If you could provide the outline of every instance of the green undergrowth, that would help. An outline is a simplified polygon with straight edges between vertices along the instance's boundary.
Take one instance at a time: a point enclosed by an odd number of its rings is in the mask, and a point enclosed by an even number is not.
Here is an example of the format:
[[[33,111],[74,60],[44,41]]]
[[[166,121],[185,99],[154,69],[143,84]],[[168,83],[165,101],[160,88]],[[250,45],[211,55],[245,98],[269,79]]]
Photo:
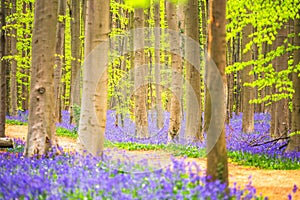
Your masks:
[[[187,146],[176,144],[144,144],[129,142],[113,142],[106,140],[105,145],[105,147],[110,148],[118,148],[127,150],[132,151],[140,151],[159,150],[168,152],[175,156],[184,156],[194,158],[198,158],[205,157],[205,149],[200,149],[196,147],[192,146]]]
[[[16,120],[6,119],[6,124],[13,125],[28,125],[28,123],[27,122],[23,122]]]
[[[57,136],[66,137],[74,139],[77,139],[78,135],[76,131],[71,131],[67,129],[61,127],[57,127],[56,130],[56,134]]]
[[[231,163],[235,163],[239,165],[256,167],[261,169],[280,170],[287,170],[300,169],[300,162],[286,158],[277,158],[276,156],[272,156],[264,154],[255,154],[247,153],[239,151],[228,151],[228,157]],[[206,157],[206,150],[202,148],[202,149],[192,146],[188,146],[176,144],[145,144],[129,142],[113,142],[106,140],[104,144],[106,148],[117,148],[126,150],[131,151],[152,151],[150,150],[158,151],[165,151],[172,154],[174,156],[185,156],[191,158],[202,158]],[[66,137],[76,139],[78,135],[76,131],[71,131],[64,128],[58,127],[56,130],[57,136]],[[7,124],[16,125],[26,125],[27,123],[16,121],[18,120],[6,120]],[[21,148],[15,151],[23,150]]]
[[[241,165],[245,166],[249,166],[256,167],[261,169],[280,170],[291,170],[300,169],[300,162],[287,158],[276,158],[275,156],[271,156],[264,154],[254,154],[237,151],[229,151],[228,154],[228,158],[229,158],[231,162]]]

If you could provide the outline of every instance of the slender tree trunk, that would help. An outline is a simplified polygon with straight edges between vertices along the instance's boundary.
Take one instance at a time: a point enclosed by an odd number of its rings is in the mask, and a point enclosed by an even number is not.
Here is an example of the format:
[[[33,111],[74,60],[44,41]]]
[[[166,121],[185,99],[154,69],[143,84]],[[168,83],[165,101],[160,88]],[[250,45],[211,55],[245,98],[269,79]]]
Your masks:
[[[211,100],[212,106],[210,115],[214,119],[207,133],[207,149],[208,153],[207,158],[207,175],[212,177],[212,181],[218,179],[228,185],[228,172],[227,155],[225,135],[225,127],[226,101],[226,77],[225,73],[226,59],[226,32],[225,28],[226,20],[226,0],[210,0],[209,3],[210,23],[208,29],[208,61],[207,70],[208,80],[207,80],[209,91],[212,96]],[[220,76],[217,75],[219,69]],[[220,130],[215,127],[220,126]],[[215,72],[212,70],[217,67]],[[216,66],[215,68],[213,62],[214,62]],[[219,97],[218,100],[214,98]]]
[[[0,47],[0,59],[1,57],[0,64],[0,91],[1,89],[0,96],[0,137],[5,137],[5,125],[6,107],[6,76],[5,78],[6,72],[6,61],[2,60],[3,56],[5,56],[5,32],[3,28],[4,25],[6,24],[5,19],[6,15],[5,14],[5,0],[1,1],[0,20],[1,20],[0,29],[0,42],[1,40]]]
[[[71,65],[71,76],[70,89],[71,87],[70,96],[70,122],[74,122],[73,117],[74,119],[73,112],[73,107],[77,105],[78,106],[80,105],[80,101],[81,97],[80,92],[81,68],[80,70],[81,65],[80,61],[81,57],[81,47],[80,34],[81,36],[80,27],[80,0],[72,0],[71,3],[71,12],[70,10],[71,16],[71,54],[72,58]]]
[[[54,71],[55,57],[56,37],[58,6],[58,2],[56,1],[40,0],[35,2],[35,14],[32,44],[32,55],[31,78],[31,84],[29,114],[28,129],[27,140],[24,152],[25,156],[41,155],[46,154],[55,143],[55,113],[54,88]]]
[[[204,48],[206,48],[207,42],[207,27],[208,19],[207,21],[208,17],[208,0],[200,0],[201,12],[201,29],[202,33],[201,42],[201,46],[202,44]]]
[[[21,82],[22,82],[20,88],[21,88],[21,92],[18,94],[20,95],[21,107],[22,110],[28,110],[29,104],[29,85],[30,83],[29,78],[30,74],[29,69],[23,68],[21,70],[22,75]],[[23,2],[23,4],[22,13],[26,15],[29,13],[27,12],[33,12],[29,8],[31,8],[29,4],[27,2]],[[23,46],[22,51],[22,57],[25,58],[25,57],[30,58],[30,55],[32,55],[29,48],[24,48]],[[32,36],[25,31],[23,33],[23,38],[27,40],[28,39]],[[29,29],[32,27],[27,23],[23,23],[22,25],[24,29],[24,30]],[[27,64],[24,60],[22,64],[25,66],[27,66],[30,64]]]
[[[203,140],[202,129],[202,115],[201,90],[200,85],[201,87],[200,72],[200,58],[201,52],[198,51],[200,50],[191,48],[196,46],[192,45],[187,42],[186,44],[186,52],[185,50],[187,60],[186,67],[186,76],[187,84],[186,88],[187,92],[186,102],[187,106],[186,117],[186,138],[191,139],[195,141]],[[199,13],[198,9],[199,5],[199,0],[189,0],[186,6],[185,13],[185,29],[186,35],[192,39],[194,43],[199,43]],[[193,61],[198,64],[194,67],[190,62]]]
[[[13,27],[11,31],[12,31],[11,44],[11,51],[13,58],[11,63],[10,82],[11,108],[11,115],[16,116],[17,114],[18,109],[17,94],[17,82],[16,78],[17,68],[17,62],[16,58],[18,53],[17,48],[17,31],[15,27]],[[16,0],[12,0],[12,14],[15,14],[16,12]],[[13,26],[17,25],[14,19]]]
[[[292,104],[293,102],[292,119],[292,132],[296,132],[299,133],[295,135],[290,138],[290,141],[287,147],[286,151],[300,151],[300,133],[299,135],[300,127],[300,79],[299,75],[300,71],[298,65],[298,68],[297,72],[293,72],[292,77],[293,85],[295,92],[293,95]],[[300,19],[295,19],[294,22],[294,28],[295,32],[294,43],[295,46],[300,46],[300,35],[299,37],[300,31]],[[294,51],[294,63],[295,69],[297,64],[299,64],[300,60],[300,50],[298,49]]]
[[[282,100],[275,102],[272,103],[271,118],[271,125],[270,132],[272,137],[276,138],[282,136],[287,136],[287,135],[289,128],[289,116],[288,99],[282,99]],[[288,68],[288,54],[286,53],[276,58],[275,58],[272,63],[276,71],[279,72]],[[278,48],[280,46],[284,45],[284,41],[287,37],[287,28],[285,23],[279,31],[276,39],[273,45],[274,45],[274,50]],[[274,85],[273,88],[273,93],[279,93],[278,89],[276,89]]]
[[[228,99],[227,112],[226,121],[229,125],[230,120],[232,117],[232,116],[234,109],[234,100],[235,102],[234,97],[234,73],[232,73],[227,76],[228,84]]]
[[[54,73],[54,88],[55,102],[56,108],[55,107],[56,118],[56,122],[60,122],[62,117],[61,114],[61,82],[63,63],[64,52],[65,28],[65,20],[61,21],[59,21],[57,25],[57,31],[56,52],[55,68]],[[59,16],[65,16],[66,12],[66,0],[59,0],[58,8],[58,12]]]
[[[170,123],[168,133],[168,138],[169,142],[176,142],[179,140],[179,136],[181,123],[181,115],[180,117],[181,111],[181,93],[182,83],[181,79],[182,71],[181,60],[180,55],[175,54],[174,52],[180,52],[180,46],[179,35],[176,34],[177,33],[179,34],[178,25],[178,21],[177,14],[176,5],[167,0],[166,5],[166,9],[168,28],[175,32],[172,34],[170,34],[170,48],[172,52],[171,55],[172,82],[171,84],[172,90],[171,104],[170,113]]]
[[[9,114],[10,114],[11,107],[10,106],[10,92],[9,81],[10,83],[9,77],[11,65],[10,59],[9,61],[8,59],[4,61],[4,62],[6,66],[5,67],[5,89],[6,94],[5,95],[5,107],[6,115]],[[12,32],[10,28],[9,27],[6,31],[5,29],[5,48],[4,53],[6,56],[11,55],[11,36]],[[6,0],[5,7],[5,16],[7,17],[11,15],[10,2],[11,1]],[[10,26],[12,25],[11,22],[7,21],[5,25]]]
[[[155,6],[154,14],[155,28],[155,79],[156,85],[155,83],[156,98],[156,102],[157,122],[157,126],[160,130],[162,128],[164,124],[163,120],[164,118],[163,114],[162,99],[161,94],[161,90],[160,81],[161,83],[160,76],[160,42],[161,38],[160,25],[160,5],[158,2]]]
[[[242,129],[244,133],[250,133],[254,131],[254,105],[249,103],[250,100],[254,98],[254,88],[248,86],[244,86],[245,83],[252,83],[254,80],[254,76],[253,74],[249,74],[253,68],[253,66],[252,65],[248,65],[243,69],[242,74],[242,102],[243,106],[242,108],[243,114],[242,125]],[[244,29],[243,31],[242,40],[242,47],[243,51],[246,47],[246,46],[251,40],[249,37],[250,34],[252,34],[252,27],[249,23]],[[242,60],[243,62],[247,62],[252,60],[252,48],[246,52],[242,54]]]
[[[134,15],[134,25],[135,29],[136,29],[134,36],[134,48],[135,52],[134,63],[134,69],[135,99],[135,115],[136,133],[137,137],[144,138],[148,137],[148,120],[146,107],[147,95],[147,87],[148,86],[144,85],[146,76],[146,71],[145,66],[144,43],[144,30],[136,30],[141,28],[144,28],[144,10],[140,8],[135,10]],[[142,47],[141,49],[137,49],[138,47]]]
[[[85,61],[83,75],[83,87],[82,94],[81,113],[79,125],[79,134],[77,147],[76,151],[82,154],[89,153],[95,156],[99,156],[102,155],[104,144],[104,136],[106,125],[107,104],[108,82],[108,76],[107,71],[108,59],[110,22],[109,20],[110,16],[110,0],[87,0],[85,43]],[[94,9],[96,8],[102,8],[100,9]]]

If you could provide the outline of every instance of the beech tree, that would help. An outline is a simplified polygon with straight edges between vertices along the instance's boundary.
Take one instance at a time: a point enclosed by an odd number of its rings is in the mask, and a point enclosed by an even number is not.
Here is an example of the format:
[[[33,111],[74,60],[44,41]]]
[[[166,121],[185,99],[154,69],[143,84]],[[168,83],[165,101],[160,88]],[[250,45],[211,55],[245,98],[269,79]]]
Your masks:
[[[207,63],[207,87],[212,98],[209,96],[212,107],[209,110],[208,114],[212,119],[210,123],[209,128],[207,131],[207,175],[212,177],[212,181],[218,179],[220,180],[228,185],[228,170],[227,155],[225,135],[225,124],[226,102],[226,77],[225,73],[226,59],[226,33],[225,29],[226,21],[226,0],[209,0],[209,16],[210,22],[208,28],[208,48],[207,52],[208,56]],[[215,62],[216,67],[213,66]]]
[[[5,27],[5,2],[7,2],[3,0],[2,2],[1,0],[0,19],[0,42],[1,40],[0,49],[0,91],[1,89],[0,96],[0,137],[5,137],[5,126],[6,106],[6,81],[5,77],[6,73],[6,66],[5,61],[6,60],[2,59],[5,55],[5,32],[3,28],[4,25]]]
[[[148,120],[146,107],[147,95],[147,88],[144,83],[146,76],[145,64],[144,45],[144,30],[143,32],[144,24],[144,8],[138,8],[134,10],[134,29],[135,27],[134,36],[134,51],[135,49],[134,58],[134,76],[135,92],[134,96],[135,100],[135,107],[134,111],[135,113],[136,135],[140,138],[144,138],[148,137]],[[142,49],[138,49],[139,46]]]
[[[83,72],[83,80],[82,99],[77,146],[76,150],[80,153],[89,153],[95,156],[101,156],[104,146],[104,134],[106,126],[107,98],[108,76],[107,72],[108,56],[109,44],[108,44],[110,28],[110,20],[109,22],[110,14],[110,0],[87,0],[85,43],[85,58]]]
[[[34,26],[33,31],[31,75],[29,115],[28,124],[28,131],[25,149],[24,152],[25,156],[41,155],[46,154],[53,145],[55,145],[55,112],[54,89],[54,70],[56,43],[56,36],[58,12],[58,0],[40,0],[35,2]]]
[[[250,103],[250,100],[255,97],[254,96],[254,89],[255,88],[244,85],[247,84],[252,83],[254,79],[254,75],[250,73],[253,68],[253,66],[252,65],[248,65],[243,69],[242,74],[242,108],[243,114],[242,125],[242,129],[244,133],[249,133],[253,132],[254,128],[254,105]],[[249,50],[245,47],[251,42],[251,38],[248,37],[252,34],[252,28],[251,24],[249,24],[244,27],[242,35],[242,48],[246,52],[243,52],[242,57],[242,61],[244,62],[248,62],[252,60],[252,44]]]
[[[154,11],[155,31],[155,80],[156,102],[157,122],[157,126],[160,130],[162,128],[164,124],[163,119],[163,109],[162,104],[161,89],[160,85],[159,85],[161,81],[160,76],[160,49],[159,51],[161,37],[160,28],[160,4],[158,3],[156,3],[154,7]]]
[[[289,99],[287,98],[283,98],[278,101],[274,102],[272,102],[271,109],[271,122],[270,133],[272,137],[276,138],[284,136],[287,136],[289,129],[290,131],[289,122],[289,116],[290,112],[288,106]],[[273,67],[276,72],[281,72],[288,69],[288,55],[289,54],[285,53],[279,56],[278,56],[272,60],[272,63]],[[285,40],[286,40],[288,33],[288,24],[284,23],[280,29],[279,28],[278,33],[274,42],[273,43],[273,49],[275,50],[285,45],[284,39]],[[274,83],[273,87],[272,88],[272,94],[277,94],[281,93],[279,88],[275,86],[278,83]]]
[[[175,32],[171,33],[169,37],[170,46],[171,54],[171,58],[172,80],[171,84],[172,90],[171,102],[170,115],[170,123],[168,131],[168,139],[171,143],[171,141],[177,141],[180,133],[181,118],[180,114],[181,114],[180,106],[181,98],[181,87],[182,83],[181,78],[182,71],[180,54],[179,55],[174,52],[180,52],[179,33],[178,25],[177,6],[173,3],[167,0],[166,5],[166,9],[168,29],[169,29]]]
[[[299,77],[300,72],[299,67],[297,67],[300,63],[300,50],[296,49],[295,51],[294,49],[294,73],[293,71],[292,76],[293,86],[295,91],[293,95],[292,104],[293,107],[292,112],[292,131],[295,135],[291,136],[290,141],[288,145],[286,150],[289,151],[300,151],[300,99],[300,75]],[[300,46],[300,19],[296,18],[294,21],[294,31],[295,29],[294,43],[296,46]]]
[[[65,19],[63,17],[66,13],[66,0],[59,0],[58,11],[59,18],[63,18],[63,19],[59,20],[57,26],[57,31],[56,52],[55,68],[54,73],[54,94],[55,102],[56,108],[55,106],[56,120],[57,122],[61,121],[61,93],[61,85],[62,71],[64,63],[63,64],[64,59],[62,58],[66,55],[64,55],[65,42]]]
[[[18,115],[17,114],[18,109],[17,100],[17,81],[16,77],[17,69],[17,60],[16,58],[18,53],[17,48],[17,29],[14,27],[13,27],[11,31],[11,53],[13,57],[12,61],[11,62],[11,73],[10,80],[11,78],[10,85],[11,110],[10,114],[14,116]],[[16,0],[13,0],[11,1],[12,5],[11,14],[14,15],[17,13],[16,10]],[[16,23],[16,21],[14,18],[13,23],[14,26]]]
[[[71,7],[70,11],[71,15],[71,57],[71,76],[70,89],[71,87],[70,96],[70,121],[74,123],[73,108],[75,105],[79,106],[80,104],[81,96],[80,92],[81,70],[81,61],[80,63],[81,55],[81,50],[80,29],[81,25],[80,20],[80,0],[72,0],[71,3]]]
[[[187,102],[186,121],[186,137],[195,141],[203,140],[202,131],[202,113],[201,90],[200,85],[201,87],[200,72],[200,60],[199,58],[201,54],[198,49],[191,48],[196,45],[190,45],[187,41],[186,46],[186,56],[187,60],[186,67],[186,80],[188,84],[186,88],[187,92],[187,97],[186,104]],[[199,0],[189,0],[185,8],[185,25],[186,35],[191,38],[194,42],[199,43]],[[198,65],[194,66],[188,62],[192,60]]]

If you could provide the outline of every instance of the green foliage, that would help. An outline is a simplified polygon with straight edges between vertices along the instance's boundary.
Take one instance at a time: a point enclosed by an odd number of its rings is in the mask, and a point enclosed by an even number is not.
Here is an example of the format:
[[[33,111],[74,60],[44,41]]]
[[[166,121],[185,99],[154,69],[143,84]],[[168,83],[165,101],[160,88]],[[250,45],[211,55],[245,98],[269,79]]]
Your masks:
[[[297,132],[293,132],[288,135],[291,137],[292,137],[296,135],[300,135],[300,131],[295,131]]]
[[[16,38],[17,41],[16,48],[17,51],[13,54],[13,52],[1,58],[10,61],[15,60],[17,64],[16,78],[17,82],[18,104],[18,110],[24,110],[23,106],[23,102],[27,101],[27,97],[25,96],[27,92],[30,88],[30,80],[29,71],[31,64],[31,51],[32,31],[34,14],[32,5],[34,4],[34,0],[24,0],[20,1],[16,1],[16,13],[12,13],[6,17],[6,24],[4,27],[6,34],[7,38]],[[9,8],[11,9],[12,5],[10,4]],[[15,31],[15,34],[12,32]]]
[[[145,9],[150,7],[151,4],[151,0],[125,0],[125,4],[126,4],[131,7],[134,8],[141,8]],[[169,0],[169,2],[176,4],[183,4],[187,3],[187,0]],[[154,4],[161,2],[158,0],[154,0],[153,3],[156,3]]]
[[[125,0],[125,4],[133,8],[143,8],[145,9],[149,7],[150,5],[150,0],[137,0],[139,1],[135,0]]]
[[[248,0],[239,1],[229,0],[227,3],[227,12],[226,16],[228,21],[227,28],[227,41],[239,40],[243,29],[247,24],[252,24],[254,32],[248,36],[252,39],[242,51],[244,53],[250,50],[252,46],[257,49],[258,54],[256,60],[252,60],[248,62],[237,62],[226,68],[226,73],[235,73],[245,68],[246,66],[253,65],[253,70],[251,73],[255,75],[256,79],[253,83],[246,83],[245,86],[257,87],[258,91],[268,88],[275,88],[276,92],[271,94],[267,94],[264,98],[259,97],[251,101],[251,103],[261,103],[265,102],[267,105],[282,99],[292,99],[293,89],[290,74],[295,70],[299,70],[299,66],[295,67],[293,65],[293,60],[292,56],[289,57],[288,68],[277,72],[272,64],[273,60],[285,54],[291,54],[294,50],[299,48],[290,43],[292,38],[294,37],[294,33],[289,34],[285,40],[283,45],[276,48],[264,55],[263,49],[268,45],[272,45],[278,35],[278,30],[284,27],[285,24],[297,17],[299,17],[298,13],[300,8],[299,0],[295,1],[264,1],[260,0],[256,1]]]

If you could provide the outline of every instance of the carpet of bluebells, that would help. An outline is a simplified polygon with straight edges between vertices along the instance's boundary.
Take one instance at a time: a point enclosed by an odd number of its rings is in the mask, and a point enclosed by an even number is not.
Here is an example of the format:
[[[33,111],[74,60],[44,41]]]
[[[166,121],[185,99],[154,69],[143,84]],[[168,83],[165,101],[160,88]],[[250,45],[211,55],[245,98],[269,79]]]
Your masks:
[[[50,154],[47,158],[26,158],[19,154],[6,152],[0,154],[0,165],[1,169],[0,174],[0,198],[5,199],[102,199],[196,199],[229,199],[233,197],[235,199],[254,199],[256,196],[256,190],[249,184],[242,190],[236,187],[231,188],[229,193],[225,193],[225,185],[217,181],[213,182],[208,181],[206,177],[197,175],[200,169],[194,164],[188,164],[182,160],[173,160],[172,167],[151,171],[147,170],[133,173],[127,168],[133,165],[122,165],[108,163],[108,157],[101,161],[94,157],[80,158],[80,156],[67,154],[61,155]],[[20,141],[16,141],[20,144]]]
[[[262,199],[250,182],[243,189],[233,186],[226,194],[225,185],[217,181],[212,183],[208,177],[198,175],[201,170],[196,164],[186,162],[182,159],[172,159],[172,165],[165,168],[153,170],[143,168],[125,162],[111,162],[109,156],[105,156],[101,159],[89,157],[83,158],[78,155],[66,153],[57,156],[54,149],[47,157],[39,158],[27,158],[22,156],[22,150],[24,143],[18,139],[15,142],[20,151],[0,151],[0,199],[123,199],[220,199]],[[234,115],[230,122],[226,127],[227,147],[230,151],[237,151],[245,153],[273,156],[300,162],[300,153],[284,153],[286,141],[264,143],[270,140],[269,133],[269,124],[270,116],[266,114],[255,114],[255,132],[251,134],[241,134],[242,115]],[[155,114],[149,114],[149,127],[150,137],[146,139],[136,138],[134,132],[134,124],[128,118],[124,119],[124,126],[115,124],[116,116],[114,112],[108,111],[106,139],[115,142],[133,142],[147,144],[167,144],[168,113],[165,114],[165,126],[159,131],[155,125]],[[77,128],[69,123],[68,111],[63,111],[63,122],[56,125],[72,131]],[[184,139],[184,124],[178,142],[185,145],[195,145],[202,149],[206,143],[192,144]],[[27,122],[28,112],[20,112],[17,117],[7,117],[7,119]],[[139,168],[141,171],[135,170],[131,168]]]

